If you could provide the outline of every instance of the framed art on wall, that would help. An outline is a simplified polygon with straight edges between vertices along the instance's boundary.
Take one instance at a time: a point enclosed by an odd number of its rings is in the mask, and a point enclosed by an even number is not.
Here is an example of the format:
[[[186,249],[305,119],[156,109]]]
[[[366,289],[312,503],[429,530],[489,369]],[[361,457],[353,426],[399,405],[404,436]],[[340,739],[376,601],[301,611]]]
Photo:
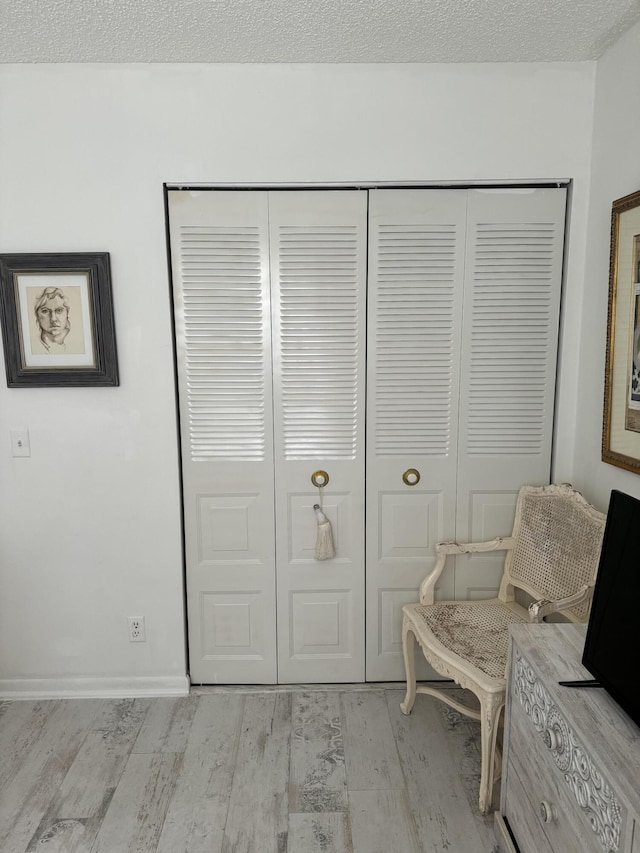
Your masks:
[[[640,190],[615,201],[612,207],[611,244],[608,315],[602,452],[602,461],[640,473]]]
[[[0,254],[0,305],[7,383],[8,387],[114,386],[119,384],[117,362],[109,254],[104,253],[29,254]]]

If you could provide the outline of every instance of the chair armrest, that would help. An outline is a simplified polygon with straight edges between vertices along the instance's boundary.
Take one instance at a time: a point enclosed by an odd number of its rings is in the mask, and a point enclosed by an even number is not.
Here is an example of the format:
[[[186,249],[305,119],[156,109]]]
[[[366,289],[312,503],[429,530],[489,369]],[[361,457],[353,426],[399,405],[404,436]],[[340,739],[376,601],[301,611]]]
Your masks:
[[[513,548],[515,541],[513,537],[498,537],[489,541],[473,543],[459,543],[452,541],[437,543],[435,547],[436,561],[434,568],[430,574],[426,576],[420,586],[420,604],[434,604],[435,586],[444,568],[447,556],[459,554],[487,552],[499,550],[509,550]]]
[[[592,596],[594,588],[594,584],[589,584],[582,587],[578,592],[564,598],[551,601],[551,600],[542,599],[531,603],[528,608],[529,616],[531,622],[542,622],[545,617],[550,614],[572,608],[590,600]]]

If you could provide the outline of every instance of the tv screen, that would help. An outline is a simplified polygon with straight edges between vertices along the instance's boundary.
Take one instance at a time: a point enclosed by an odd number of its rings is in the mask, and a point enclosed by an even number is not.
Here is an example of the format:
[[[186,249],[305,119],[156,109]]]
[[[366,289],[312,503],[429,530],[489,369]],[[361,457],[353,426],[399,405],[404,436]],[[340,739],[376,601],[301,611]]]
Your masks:
[[[637,658],[640,639],[640,500],[615,490],[611,494],[582,663],[635,722],[640,727],[640,685],[638,678]]]

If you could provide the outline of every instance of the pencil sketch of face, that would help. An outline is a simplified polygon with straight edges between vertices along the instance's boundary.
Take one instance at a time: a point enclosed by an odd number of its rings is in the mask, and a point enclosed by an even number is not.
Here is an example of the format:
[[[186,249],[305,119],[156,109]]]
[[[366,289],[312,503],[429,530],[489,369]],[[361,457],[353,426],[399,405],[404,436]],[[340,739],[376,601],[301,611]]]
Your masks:
[[[53,345],[62,345],[70,330],[69,306],[64,293],[59,287],[48,287],[37,297],[34,308],[36,321],[39,328],[41,341],[45,348],[50,351]]]

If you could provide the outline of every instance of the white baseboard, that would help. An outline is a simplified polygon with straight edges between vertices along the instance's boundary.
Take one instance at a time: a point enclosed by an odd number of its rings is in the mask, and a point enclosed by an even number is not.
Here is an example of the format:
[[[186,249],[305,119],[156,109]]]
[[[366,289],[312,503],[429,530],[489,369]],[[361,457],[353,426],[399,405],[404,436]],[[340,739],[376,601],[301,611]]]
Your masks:
[[[0,700],[30,700],[66,698],[132,698],[174,696],[185,696],[189,694],[190,683],[187,676],[169,677],[92,678],[10,679],[0,679]]]

